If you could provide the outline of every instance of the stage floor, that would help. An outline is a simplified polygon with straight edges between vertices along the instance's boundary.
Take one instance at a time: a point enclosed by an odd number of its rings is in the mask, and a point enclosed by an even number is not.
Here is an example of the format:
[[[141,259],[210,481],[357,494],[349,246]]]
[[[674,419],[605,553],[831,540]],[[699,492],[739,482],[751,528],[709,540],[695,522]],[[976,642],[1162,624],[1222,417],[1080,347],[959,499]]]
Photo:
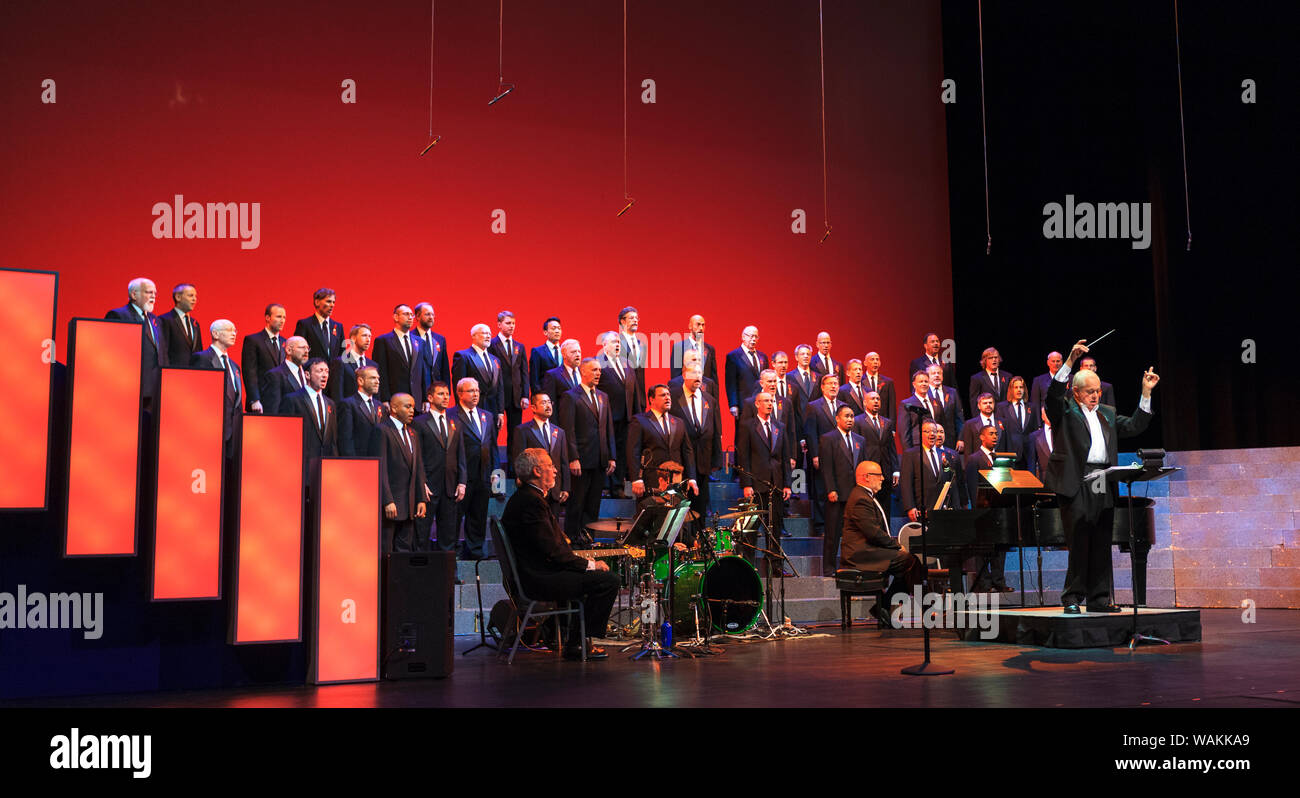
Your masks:
[[[913,677],[901,675],[898,669],[921,661],[921,632],[912,630],[882,632],[862,623],[845,634],[836,626],[812,630],[815,635],[787,640],[727,643],[724,655],[700,659],[633,662],[610,646],[611,659],[584,664],[564,661],[554,654],[522,651],[510,667],[486,649],[456,658],[454,675],[448,679],[325,686],[144,694],[0,702],[0,706],[135,707],[848,707],[865,706],[970,707],[1110,707],[1129,706],[1300,707],[1300,610],[1258,610],[1256,623],[1244,623],[1239,609],[1201,610],[1203,642],[1115,649],[1058,650],[1003,643],[958,641],[950,631],[932,635],[933,662],[956,670],[951,676]],[[461,637],[455,642],[458,653],[476,643],[478,638]]]

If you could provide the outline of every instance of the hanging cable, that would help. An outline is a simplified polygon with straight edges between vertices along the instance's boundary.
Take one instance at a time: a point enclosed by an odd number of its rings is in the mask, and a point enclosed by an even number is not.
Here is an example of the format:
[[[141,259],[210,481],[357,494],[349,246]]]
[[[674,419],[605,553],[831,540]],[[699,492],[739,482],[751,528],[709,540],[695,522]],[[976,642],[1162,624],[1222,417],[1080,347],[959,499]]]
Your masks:
[[[984,176],[986,223],[986,255],[991,255],[991,234],[987,143],[987,130],[985,106],[984,53],[982,33],[982,0],[979,1],[978,8],[979,56],[980,70],[980,86]]]
[[[627,100],[628,94],[627,71],[627,0],[623,0],[623,136],[623,156],[624,198],[627,204],[618,212],[617,216],[621,217],[631,208],[635,201],[629,194],[628,171],[628,117]]]
[[[1178,0],[1174,0],[1176,56],[1179,96],[1180,132],[1184,185],[1186,232],[1186,251],[1190,252],[1192,237],[1190,226],[1190,206],[1185,136],[1185,126],[1183,104],[1183,92],[1181,76],[1181,60],[1180,37],[1178,15]]]
[[[504,82],[503,73],[503,31],[504,9],[504,0],[500,0],[499,7],[499,71],[497,93],[488,103],[490,107],[495,104],[515,89],[515,84]]]
[[[425,155],[433,146],[437,144],[441,136],[433,136],[433,104],[434,82],[434,36],[436,16],[436,0],[431,0],[431,24],[430,53],[429,128],[428,132],[429,142],[419,155]]]
[[[822,156],[823,166],[823,204],[825,232],[818,244],[825,243],[832,229],[829,220],[828,191],[827,144],[825,112],[824,43],[823,2],[819,0],[819,55],[820,77],[821,107]]]

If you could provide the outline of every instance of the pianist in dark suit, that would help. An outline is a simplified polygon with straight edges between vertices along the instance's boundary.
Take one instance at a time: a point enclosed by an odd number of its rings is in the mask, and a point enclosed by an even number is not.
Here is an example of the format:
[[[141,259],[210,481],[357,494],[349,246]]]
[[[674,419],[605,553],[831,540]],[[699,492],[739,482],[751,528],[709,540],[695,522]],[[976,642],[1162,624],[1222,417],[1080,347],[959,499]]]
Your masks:
[[[605,635],[609,616],[618,592],[620,580],[603,562],[585,559],[574,554],[566,537],[548,504],[547,497],[554,487],[558,472],[556,464],[545,450],[529,448],[523,451],[515,460],[515,473],[524,484],[508,501],[501,518],[502,527],[513,552],[516,568],[523,588],[530,598],[551,601],[580,600],[585,616],[588,658],[605,658],[605,651],[591,644],[591,639]],[[567,659],[581,659],[583,652],[579,645],[577,615],[571,617],[563,656]]]
[[[1062,601],[1068,614],[1079,614],[1079,603],[1086,602],[1089,612],[1117,612],[1112,596],[1111,538],[1117,486],[1084,480],[1088,473],[1117,464],[1118,438],[1140,434],[1151,420],[1151,392],[1160,379],[1151,368],[1142,377],[1142,395],[1137,411],[1131,416],[1118,415],[1114,407],[1101,404],[1101,382],[1095,372],[1082,370],[1071,379],[1073,365],[1089,350],[1084,339],[1073,346],[1069,357],[1054,377],[1046,399],[1046,410],[1053,432],[1054,447],[1047,466],[1047,482],[1057,494],[1069,553],[1068,567]]]
[[[891,535],[888,518],[876,500],[876,495],[883,489],[884,475],[878,463],[868,460],[858,464],[855,471],[855,484],[848,496],[843,523],[839,567],[893,575],[883,601],[872,608],[872,615],[883,625],[890,625],[889,614],[886,608],[897,593],[909,593],[925,578],[925,571],[918,557],[902,550],[899,544]]]

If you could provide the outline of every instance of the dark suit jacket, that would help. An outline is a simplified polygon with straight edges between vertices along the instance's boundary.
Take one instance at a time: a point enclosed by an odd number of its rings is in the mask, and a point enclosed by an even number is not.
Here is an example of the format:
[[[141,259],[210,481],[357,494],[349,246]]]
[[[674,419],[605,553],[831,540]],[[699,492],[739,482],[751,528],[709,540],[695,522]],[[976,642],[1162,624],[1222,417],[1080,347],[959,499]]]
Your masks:
[[[717,407],[721,405],[721,399],[716,382],[707,377],[703,377],[701,383],[701,387],[703,391],[711,396],[715,401],[714,406]],[[671,379],[667,384],[669,389],[675,405],[678,398],[684,395],[684,380],[680,375]]]
[[[717,373],[716,350],[714,346],[706,341],[702,344],[703,354],[703,359],[701,363],[702,375],[705,379],[710,379],[717,383]],[[686,345],[684,340],[673,344],[671,352],[670,369],[670,377],[675,378],[681,376]]]
[[[793,438],[778,422],[771,422],[773,440],[770,445],[764,438],[759,419],[755,416],[741,423],[737,432],[736,463],[757,478],[773,484],[778,488],[789,487],[791,472],[789,461],[793,455]],[[754,488],[757,493],[764,493],[767,489],[742,472],[739,477],[740,486]]]
[[[918,415],[908,411],[907,407],[924,407],[914,393],[900,401],[896,415],[899,425],[899,435],[904,450],[921,445],[921,425],[926,417],[931,416],[928,412]],[[954,435],[952,440],[956,440]]]
[[[1044,373],[1035,377],[1033,380],[1029,397],[1029,403],[1033,406],[1036,418],[1038,417],[1039,409],[1043,407],[1047,392],[1052,376],[1050,373]]]
[[[544,343],[531,349],[528,360],[529,368],[529,382],[530,392],[545,391],[543,384],[546,373],[560,366],[561,362],[557,357],[553,357],[548,343]],[[557,398],[552,396],[553,401]]]
[[[567,460],[571,462],[577,460],[585,473],[596,468],[602,473],[609,462],[615,459],[613,449],[614,435],[612,415],[609,397],[598,389],[594,390],[596,405],[590,402],[585,390],[580,386],[561,394],[556,417],[568,440],[569,452]]]
[[[377,411],[380,403],[377,396],[371,398],[372,411],[368,412],[357,391],[354,390],[351,394],[337,401],[339,421],[339,451],[341,456],[367,456],[372,433],[378,421]]]
[[[152,337],[145,327],[145,322],[135,310],[132,304],[128,303],[122,307],[111,310],[106,314],[106,319],[131,322],[140,325],[142,340],[141,373],[142,398],[151,399],[157,395],[161,366],[171,365],[167,357],[167,351],[157,316],[148,313],[148,321],[154,331]],[[176,365],[185,365],[189,362],[187,358],[184,362]]]
[[[895,539],[891,537],[884,518],[868,488],[855,484],[849,493],[845,510],[841,546],[840,567],[884,573],[901,547]]]
[[[966,494],[974,506],[987,506],[986,494],[994,490],[990,487],[986,487],[983,479],[978,471],[990,469],[994,466],[985,455],[982,449],[977,446],[973,451],[968,450],[964,464],[966,484]],[[1003,450],[1000,444],[995,448],[995,453]],[[985,494],[981,494],[982,486]]]
[[[810,374],[807,389],[804,385],[802,377],[796,368],[785,375],[789,396],[791,397],[793,414],[792,419],[796,422],[795,431],[801,439],[804,439],[804,432],[809,404],[816,399],[821,398],[820,390],[816,375]]]
[[[447,422],[447,438],[443,437],[436,425],[432,413],[421,414],[414,419],[413,424],[419,435],[422,454],[422,463],[425,470],[425,482],[435,498],[454,496],[457,486],[461,484],[469,485],[464,440],[459,422],[453,419],[448,411]]]
[[[501,525],[511,548],[521,584],[527,594],[535,594],[542,579],[564,573],[580,574],[588,569],[588,561],[574,554],[558,522],[552,513],[548,501],[541,491],[529,485],[522,485],[508,500],[501,517]]]
[[[1116,403],[1113,385],[1101,379],[1101,403],[1114,407]]]
[[[819,456],[820,472],[826,492],[837,492],[840,501],[847,501],[850,493],[856,484],[855,471],[858,464],[866,460],[866,442],[862,436],[849,430],[855,448],[851,453],[847,447],[842,434],[836,429],[823,434],[819,442]]]
[[[245,380],[245,409],[251,411],[253,401],[261,401],[261,388],[263,376],[283,362],[283,353],[271,340],[264,329],[243,338],[241,354],[241,365]],[[263,411],[269,414],[276,412],[276,408],[267,408],[264,403]],[[284,337],[280,337],[280,345],[283,346]]]
[[[853,431],[862,436],[865,442],[865,450],[864,459],[873,461],[880,465],[886,477],[886,485],[892,484],[891,475],[899,470],[895,424],[893,420],[878,414],[880,425],[879,433],[870,422],[867,415],[855,416]]]
[[[877,376],[877,391],[881,400],[881,412],[891,412],[896,407],[897,399],[895,382],[890,378],[881,374]],[[864,373],[861,384],[864,395],[872,390],[868,380],[868,376]]]
[[[695,458],[695,468],[697,476],[706,476],[713,470],[723,468],[723,454],[721,438],[721,406],[716,395],[710,395],[702,382],[700,399],[701,411],[698,426],[692,419],[685,404],[684,391],[678,378],[677,392],[672,394],[672,405],[669,412],[681,420],[685,425],[687,434],[690,439]]]
[[[836,425],[828,403],[825,398],[818,398],[808,405],[804,422],[804,431],[803,438],[807,443],[809,457],[819,457],[819,446],[821,437],[827,432],[835,429]]]
[[[223,439],[226,443],[226,452],[228,456],[233,454],[233,441],[237,439],[242,417],[242,407],[240,400],[243,389],[235,384],[228,377],[224,380],[223,425]],[[212,369],[224,372],[220,359],[215,350],[210,347],[200,351],[192,357],[191,365],[197,368]],[[230,367],[234,374],[237,382],[241,379],[240,369],[230,352],[226,352]]]
[[[633,363],[628,337],[620,332],[620,355],[630,366],[635,378],[635,399],[630,407],[629,417],[645,410],[647,406],[645,372],[649,357],[649,346],[638,343],[638,359]]]
[[[489,344],[488,351],[495,355],[502,366],[501,372],[504,401],[502,412],[506,409],[520,410],[521,400],[530,397],[529,375],[529,367],[526,350],[516,339],[511,339],[513,354],[506,352],[504,344],[499,336],[494,336]]]
[[[953,486],[944,505],[945,509],[961,509],[967,506],[965,483],[960,456],[947,446],[940,449],[942,471],[937,479],[926,459],[921,457],[921,447],[914,447],[903,452],[900,467],[900,480],[899,487],[905,512],[918,507],[923,486],[926,508],[934,507],[943,482],[952,481]]]
[[[655,422],[652,410],[635,415],[630,421],[627,448],[629,479],[634,482],[642,478],[642,452],[649,452],[648,465],[653,467],[670,460],[683,464],[686,479],[696,479],[697,473],[693,444],[688,434],[685,422],[669,413],[664,415],[669,425],[669,434],[666,440],[661,427]]]
[[[372,347],[373,361],[380,373],[379,397],[383,401],[388,401],[394,393],[409,393],[415,398],[418,409],[426,398],[421,390],[423,361],[423,343],[413,334],[408,331],[407,338],[412,350],[409,362],[401,342],[395,332],[391,331],[375,337]],[[455,394],[453,385],[452,394],[454,400]]]
[[[943,388],[943,408],[938,408],[937,402],[935,405],[939,416],[938,420],[945,430],[946,441],[955,442],[965,422],[962,406],[956,390],[945,384]],[[931,401],[934,402],[935,391],[930,390]]]
[[[774,394],[773,403],[773,417],[789,430],[797,430],[795,423],[797,415],[794,409],[794,401],[788,396],[783,400],[778,396]],[[759,390],[745,399],[744,403],[741,408],[740,420],[756,416],[756,400]]]
[[[432,338],[432,346],[425,345],[419,328],[416,324],[411,331],[422,342],[421,349],[420,368],[416,380],[419,391],[417,395],[417,406],[421,406],[426,399],[429,386],[436,381],[447,382],[454,402],[455,396],[455,387],[451,382],[451,378],[445,337],[431,330],[428,335]]]
[[[621,359],[620,366],[623,371],[623,378],[618,377],[618,373],[602,354],[599,358],[602,365],[601,376],[598,385],[599,389],[609,396],[612,418],[615,423],[629,421],[636,412],[637,405],[636,398],[638,390],[636,376],[627,361]]]
[[[195,332],[192,338],[187,334],[175,308],[158,317],[158,322],[162,332],[162,338],[167,352],[168,364],[176,366],[189,364],[197,353],[204,349],[202,327],[191,313],[190,318]]]
[[[326,389],[326,394],[337,401],[341,401],[348,396],[353,396],[357,394],[356,372],[362,365],[360,358],[349,353],[331,361],[329,365],[330,371]],[[364,362],[364,366],[374,366],[378,368],[377,362],[371,358],[367,357]],[[423,400],[422,396],[412,394],[418,407]]]
[[[1049,462],[1052,451],[1048,444],[1045,427],[1040,427],[1030,434],[1027,457],[1028,461],[1026,468],[1035,474],[1048,490],[1054,490],[1053,486],[1048,483],[1046,477],[1046,467]]]
[[[1088,489],[1082,481],[1087,468],[1087,456],[1091,441],[1091,435],[1083,412],[1067,391],[1066,383],[1054,380],[1049,387],[1046,407],[1049,421],[1052,425],[1054,449],[1047,464],[1047,476],[1056,494],[1071,498]],[[1099,418],[1105,439],[1108,466],[1117,465],[1118,438],[1135,436],[1145,430],[1152,416],[1139,407],[1132,416],[1119,416],[1113,407],[1101,403],[1098,407]],[[1113,506],[1114,486],[1106,492],[1106,506]]]
[[[289,415],[295,413],[287,407],[287,398],[297,391],[301,390],[303,386],[289,370],[284,362],[269,371],[263,373],[260,388],[264,415]]]
[[[322,394],[326,420],[323,428],[318,422],[316,410],[306,388],[301,388],[283,399],[281,415],[300,416],[304,421],[303,446],[303,463],[305,474],[310,474],[310,463],[319,458],[329,456],[337,456],[338,427],[336,407],[333,400]]]
[[[912,381],[912,377],[917,371],[926,369],[930,364],[929,358],[923,354],[910,361],[906,381],[910,386]],[[957,377],[955,363],[944,363],[941,361],[944,377],[944,385],[951,387],[957,384]]]
[[[960,439],[964,444],[964,453],[969,454],[980,448],[979,433],[984,424],[982,416],[978,414],[966,421],[961,430]],[[996,415],[996,410],[993,421],[999,428],[999,437],[996,451],[1012,451],[1005,447],[1003,442],[1006,436],[1006,429],[1002,419]]]
[[[558,407],[559,400],[562,395],[576,386],[570,379],[568,368],[557,367],[547,371],[542,378],[542,391],[547,394],[552,401],[554,407]]]
[[[982,369],[970,377],[968,396],[972,414],[978,413],[978,405],[977,401],[979,394],[986,392],[993,394],[995,399],[995,404],[1006,399],[1009,382],[1014,375],[1003,369],[998,370],[999,384],[997,390],[995,390],[991,379],[986,371]]]
[[[817,375],[819,379],[827,373],[827,369],[822,362],[820,353],[814,350],[810,364],[810,369]],[[846,384],[844,369],[844,363],[832,357],[831,359],[834,370],[835,376],[839,379],[841,388]],[[820,396],[820,387],[816,391]]]
[[[462,437],[468,485],[475,482],[484,483],[490,482],[492,471],[498,467],[497,454],[497,435],[496,416],[480,407],[474,409],[478,417],[478,433],[463,413],[460,405],[456,404],[447,410],[448,423],[454,421]]]
[[[571,491],[571,474],[568,468],[568,441],[564,430],[551,418],[549,424],[551,441],[543,441],[541,431],[534,420],[517,425],[509,453],[511,464],[527,448],[541,448],[546,450],[550,455],[557,470],[556,482],[550,493],[550,498],[556,502],[560,502],[560,493]]]
[[[380,460],[381,507],[394,502],[397,510],[396,520],[408,520],[415,517],[416,506],[424,501],[424,468],[422,463],[420,439],[413,427],[407,429],[412,443],[410,450],[391,420],[387,419],[372,428],[367,450],[368,456],[378,456]]]
[[[1028,401],[1024,402],[1025,423],[1022,425],[1014,410],[1010,401],[997,404],[994,415],[1003,423],[1003,438],[999,440],[998,451],[1014,452],[1017,456],[1017,468],[1024,468],[1028,458],[1029,436],[1038,426],[1038,420],[1033,407]]]
[[[329,321],[330,338],[327,347],[319,322],[314,315],[298,320],[294,329],[294,335],[304,337],[309,345],[309,358],[320,358],[329,361],[342,355],[345,337],[343,325],[331,317]]]
[[[866,396],[859,384],[856,397],[851,386],[844,384],[840,389],[838,398],[841,403],[845,403],[852,407],[855,415],[861,415],[866,412],[862,399]]]
[[[484,373],[477,352],[471,347],[455,352],[452,363],[452,397],[456,398],[455,383],[466,377],[471,377],[477,380],[480,390],[480,408],[496,415],[504,412],[505,402],[504,383],[502,373],[502,365],[498,358],[489,351],[486,355],[489,365],[489,373]]]
[[[768,368],[769,361],[767,355],[755,349],[755,354],[761,369],[756,372],[745,355],[743,347],[738,347],[727,354],[725,369],[725,384],[727,406],[740,408],[744,398],[752,396],[759,384],[759,375],[762,370]]]

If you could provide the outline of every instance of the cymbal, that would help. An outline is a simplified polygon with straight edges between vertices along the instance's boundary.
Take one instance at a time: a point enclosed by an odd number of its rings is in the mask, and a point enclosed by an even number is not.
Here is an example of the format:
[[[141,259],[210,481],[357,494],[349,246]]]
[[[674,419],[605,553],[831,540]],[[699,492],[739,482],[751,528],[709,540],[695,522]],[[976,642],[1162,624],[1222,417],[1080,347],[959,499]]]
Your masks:
[[[615,533],[625,531],[631,528],[633,519],[627,518],[613,518],[609,519],[603,519],[591,522],[584,525],[586,529],[596,532],[611,532]]]
[[[701,514],[695,511],[689,510],[687,516],[687,521],[696,521],[701,518]]]
[[[746,509],[717,516],[718,520],[746,518],[762,514],[762,510],[754,509]]]

